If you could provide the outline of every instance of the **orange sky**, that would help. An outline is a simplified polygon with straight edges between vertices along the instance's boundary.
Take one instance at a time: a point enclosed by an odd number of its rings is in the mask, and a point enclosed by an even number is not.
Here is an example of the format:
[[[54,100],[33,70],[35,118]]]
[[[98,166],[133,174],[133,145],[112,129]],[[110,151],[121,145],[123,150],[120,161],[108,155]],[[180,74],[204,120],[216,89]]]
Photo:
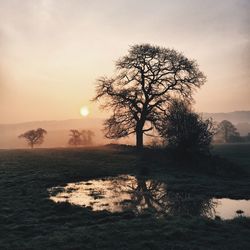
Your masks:
[[[250,110],[250,69],[249,14],[250,4],[248,0],[221,0],[216,2],[207,0],[180,0],[174,1],[158,0],[154,1],[144,0],[135,1],[129,0],[109,0],[105,1],[89,0],[59,0],[2,0],[0,6],[0,123],[12,123],[37,120],[51,120],[74,118],[80,117],[79,111],[81,106],[86,105],[90,107],[91,115],[95,117],[105,116],[105,113],[99,111],[97,106],[88,101],[94,96],[94,85],[96,78],[105,75],[111,75],[114,69],[114,61],[126,53],[130,45],[138,43],[150,43],[176,49],[183,52],[187,57],[197,60],[201,70],[208,76],[208,81],[195,95],[196,102],[195,106],[198,111],[211,112],[225,112],[237,110]]]

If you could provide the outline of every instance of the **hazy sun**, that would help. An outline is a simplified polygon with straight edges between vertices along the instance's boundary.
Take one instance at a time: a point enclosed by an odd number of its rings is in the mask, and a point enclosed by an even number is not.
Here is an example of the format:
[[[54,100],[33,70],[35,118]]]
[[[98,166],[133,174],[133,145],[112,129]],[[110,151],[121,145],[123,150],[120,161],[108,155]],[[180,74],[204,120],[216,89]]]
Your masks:
[[[87,106],[83,106],[82,108],[81,106],[80,113],[83,117],[85,117],[89,115],[89,110]]]

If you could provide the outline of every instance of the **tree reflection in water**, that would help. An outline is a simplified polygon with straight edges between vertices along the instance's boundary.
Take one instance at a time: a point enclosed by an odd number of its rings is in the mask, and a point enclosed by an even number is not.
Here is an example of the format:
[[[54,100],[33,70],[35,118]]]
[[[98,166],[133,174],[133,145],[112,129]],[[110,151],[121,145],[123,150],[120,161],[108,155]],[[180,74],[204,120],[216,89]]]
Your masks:
[[[171,187],[169,183],[167,184],[164,182],[153,179],[149,179],[139,176],[122,175],[122,176],[93,180],[86,182],[70,183],[65,187],[56,187],[49,189],[51,199],[56,202],[68,202],[79,206],[90,207],[95,211],[100,210],[107,210],[111,212],[131,211],[137,215],[145,213],[151,213],[158,217],[165,215],[171,215],[175,216],[179,215],[206,216],[213,218],[215,215],[215,210],[217,203],[215,200],[210,198],[183,192],[170,191]]]
[[[198,195],[191,195],[190,193],[169,191],[168,190],[166,183],[156,180],[148,180],[142,177],[138,176],[134,178],[129,178],[129,182],[126,178],[117,179],[112,182],[114,192],[118,195],[124,193],[129,194],[130,199],[122,200],[119,205],[122,206],[123,210],[130,210],[137,214],[141,214],[147,211],[156,215],[156,216],[169,215],[182,215],[201,216],[214,217],[217,204],[214,200],[207,197],[202,197]]]

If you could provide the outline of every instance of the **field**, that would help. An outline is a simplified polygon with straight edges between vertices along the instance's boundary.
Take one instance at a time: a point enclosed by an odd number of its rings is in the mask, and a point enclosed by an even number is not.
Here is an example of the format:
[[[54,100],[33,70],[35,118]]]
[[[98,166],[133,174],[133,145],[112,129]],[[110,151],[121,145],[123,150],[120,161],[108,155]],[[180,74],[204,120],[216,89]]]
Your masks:
[[[242,143],[243,144],[232,143],[234,144],[225,144],[227,145],[220,144],[213,146],[213,151],[215,154],[219,154],[219,155],[228,159],[231,161],[241,165],[242,166],[244,166],[247,171],[250,171],[250,144],[246,144]]]
[[[211,219],[200,216],[180,215],[174,216],[168,215],[156,219],[150,212],[136,216],[128,212],[111,213],[107,211],[93,211],[89,208],[84,208],[64,203],[55,203],[48,199],[48,188],[72,182],[87,180],[108,176],[116,176],[122,174],[145,175],[149,178],[167,181],[168,189],[174,192],[188,192],[195,195],[205,195],[209,197],[227,197],[237,199],[250,199],[250,193],[250,145],[218,145],[214,147],[213,154],[218,156],[203,158],[195,157],[191,159],[179,159],[170,154],[155,150],[148,150],[138,153],[132,148],[119,148],[105,147],[69,149],[2,150],[0,150],[0,249],[4,250],[27,249],[120,249],[250,249],[250,219],[240,216],[231,220]]]

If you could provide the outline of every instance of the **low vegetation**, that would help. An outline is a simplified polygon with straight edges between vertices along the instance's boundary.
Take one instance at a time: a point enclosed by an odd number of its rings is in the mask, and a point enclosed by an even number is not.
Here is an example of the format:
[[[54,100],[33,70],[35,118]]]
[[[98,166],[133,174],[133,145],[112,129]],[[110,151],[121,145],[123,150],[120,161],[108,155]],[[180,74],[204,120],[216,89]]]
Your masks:
[[[160,135],[165,139],[167,146],[177,151],[179,155],[190,153],[195,154],[197,153],[208,154],[210,150],[210,146],[214,132],[213,125],[212,121],[209,119],[203,120],[201,116],[194,112],[188,104],[182,101],[174,100],[171,104],[165,117],[162,121],[161,129],[159,130]]]

